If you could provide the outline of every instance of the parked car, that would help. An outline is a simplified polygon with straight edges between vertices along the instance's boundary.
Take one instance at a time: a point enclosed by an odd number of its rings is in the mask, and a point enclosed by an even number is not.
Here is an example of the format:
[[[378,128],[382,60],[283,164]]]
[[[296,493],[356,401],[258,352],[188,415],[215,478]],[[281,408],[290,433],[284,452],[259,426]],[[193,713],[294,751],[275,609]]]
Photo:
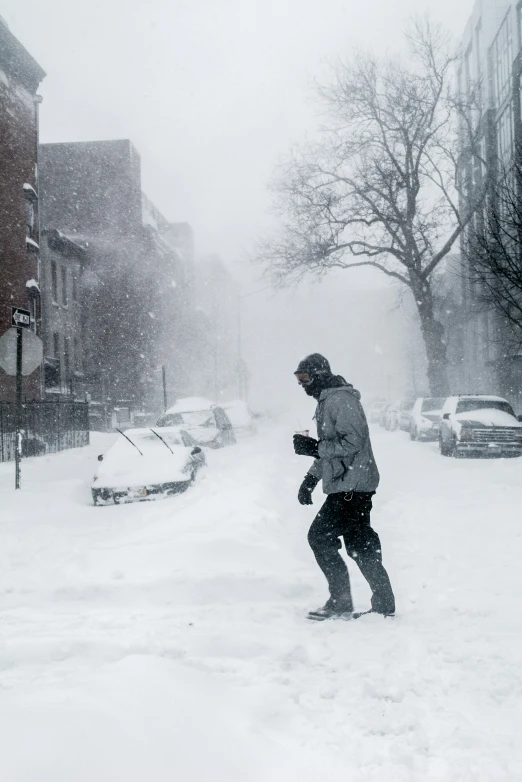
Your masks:
[[[175,405],[170,408],[158,419],[156,426],[161,427],[177,426],[189,431],[199,445],[215,449],[234,444],[236,439],[230,420],[224,410],[210,401],[202,398],[188,398],[178,400]]]
[[[381,415],[384,409],[388,404],[385,399],[377,398],[373,398],[370,402],[368,406],[368,420],[372,423],[380,423]]]
[[[501,397],[485,395],[460,395],[447,398],[442,409],[439,438],[440,454],[447,456],[457,456],[464,453],[499,455],[522,455],[522,423],[515,415],[511,406],[507,400]]]
[[[395,431],[399,426],[399,422],[400,400],[396,400],[387,406],[384,416],[384,428],[390,431]]]
[[[398,429],[409,431],[410,425],[411,412],[414,404],[414,400],[406,399],[399,399],[391,403],[386,409],[384,416],[384,427],[389,431],[394,431]]]
[[[378,422],[381,427],[386,428],[388,427],[386,425],[388,412],[391,406],[391,403],[386,403],[383,407],[380,412]]]
[[[415,402],[410,417],[410,436],[412,440],[435,440],[438,438],[443,405],[445,401],[445,397],[418,397]]]
[[[234,432],[237,436],[252,435],[257,432],[257,428],[254,417],[247,404],[241,400],[230,401],[221,405],[231,423]]]
[[[130,429],[120,433],[119,437],[106,454],[98,456],[100,464],[95,474],[91,488],[94,505],[115,504],[136,501],[156,499],[180,493],[186,490],[195,479],[198,472],[206,463],[205,455],[195,440],[188,432],[173,427],[157,430],[150,428]]]
[[[401,400],[399,404],[399,408],[397,416],[398,428],[409,433],[412,412],[415,402],[414,398],[407,398]]]

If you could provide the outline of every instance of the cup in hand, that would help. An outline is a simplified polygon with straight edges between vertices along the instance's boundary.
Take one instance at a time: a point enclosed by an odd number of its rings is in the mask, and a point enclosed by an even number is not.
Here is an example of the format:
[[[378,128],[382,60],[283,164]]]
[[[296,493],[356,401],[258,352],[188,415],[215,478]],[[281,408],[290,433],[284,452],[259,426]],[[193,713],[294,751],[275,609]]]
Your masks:
[[[299,431],[295,431],[296,436],[297,435],[300,435],[308,437],[310,432],[310,430],[303,430]]]

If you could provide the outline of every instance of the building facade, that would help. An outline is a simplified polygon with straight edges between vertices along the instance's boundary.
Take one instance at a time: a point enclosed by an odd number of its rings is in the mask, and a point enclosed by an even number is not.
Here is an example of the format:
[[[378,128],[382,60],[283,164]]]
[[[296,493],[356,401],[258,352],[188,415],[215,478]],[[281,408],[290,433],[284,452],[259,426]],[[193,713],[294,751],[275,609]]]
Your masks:
[[[40,334],[39,208],[38,203],[38,118],[39,98],[36,90],[46,74],[9,30],[0,18],[0,335],[11,326],[11,306],[17,306],[31,311],[31,329]],[[41,398],[41,373],[37,370],[23,380],[23,394],[26,399]],[[0,367],[0,401],[13,400],[15,395],[15,379],[6,375]]]
[[[469,114],[480,142],[480,155],[473,158],[463,150],[461,157],[461,213],[466,215],[488,176],[499,182],[516,175],[514,167],[522,138],[522,3],[518,0],[477,0],[461,42],[461,64],[458,77],[460,94],[472,103]],[[491,197],[486,201],[484,208],[477,211],[462,237],[461,245],[462,353],[462,387],[453,391],[499,393],[509,398],[522,410],[522,362],[514,345],[507,322],[488,302],[482,282],[473,272],[473,238],[484,228],[488,210],[497,209]],[[519,189],[522,183],[513,181],[513,186]]]
[[[53,379],[54,386],[46,385],[46,394],[66,393],[89,398],[93,407],[127,410],[131,415],[140,411],[160,411],[163,406],[162,367],[166,366],[170,399],[192,391],[194,290],[193,241],[190,226],[170,223],[142,192],[140,157],[129,140],[52,144],[42,145],[40,150],[42,227],[45,238],[42,256],[45,284],[43,295],[47,323],[44,330],[44,344],[48,379]]]

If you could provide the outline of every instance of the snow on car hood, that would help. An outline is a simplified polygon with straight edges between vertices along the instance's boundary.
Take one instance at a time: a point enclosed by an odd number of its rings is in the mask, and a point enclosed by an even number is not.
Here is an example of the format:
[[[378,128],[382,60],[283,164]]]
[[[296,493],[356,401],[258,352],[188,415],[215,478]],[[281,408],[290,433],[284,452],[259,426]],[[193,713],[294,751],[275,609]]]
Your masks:
[[[479,428],[486,427],[516,427],[521,428],[522,424],[513,415],[501,410],[492,408],[490,409],[485,409],[460,413],[454,415],[454,419],[461,424],[465,423]]]
[[[181,482],[189,480],[189,474],[182,469],[189,463],[189,450],[183,446],[174,447],[171,454],[160,442],[161,450],[155,449],[150,451],[144,450],[142,456],[128,443],[128,450],[123,449],[118,442],[108,451],[96,472],[93,487],[100,488],[127,487],[153,485],[171,482]]]
[[[168,408],[165,414],[181,413],[186,412],[204,411],[211,410],[215,405],[215,403],[205,398],[195,397],[191,397],[189,398],[179,399],[172,407]]]
[[[244,402],[238,400],[238,401],[223,404],[222,407],[225,411],[233,427],[249,427],[252,423],[252,418],[247,406]]]
[[[192,437],[196,440],[199,445],[203,445],[207,444],[211,442],[215,439],[219,432],[219,430],[215,427],[192,427],[184,426],[185,431],[189,432]]]

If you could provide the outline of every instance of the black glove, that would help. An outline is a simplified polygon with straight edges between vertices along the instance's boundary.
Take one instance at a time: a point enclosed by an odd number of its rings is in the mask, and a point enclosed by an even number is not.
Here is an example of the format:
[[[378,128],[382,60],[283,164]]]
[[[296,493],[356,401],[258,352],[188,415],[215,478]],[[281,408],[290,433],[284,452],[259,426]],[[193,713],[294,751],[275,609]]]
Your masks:
[[[318,441],[311,437],[297,434],[293,438],[294,450],[297,455],[302,455],[311,456],[315,458],[319,458],[318,447]]]
[[[316,487],[319,481],[320,480],[309,473],[307,473],[299,489],[298,494],[298,500],[301,505],[312,505],[312,493]]]

